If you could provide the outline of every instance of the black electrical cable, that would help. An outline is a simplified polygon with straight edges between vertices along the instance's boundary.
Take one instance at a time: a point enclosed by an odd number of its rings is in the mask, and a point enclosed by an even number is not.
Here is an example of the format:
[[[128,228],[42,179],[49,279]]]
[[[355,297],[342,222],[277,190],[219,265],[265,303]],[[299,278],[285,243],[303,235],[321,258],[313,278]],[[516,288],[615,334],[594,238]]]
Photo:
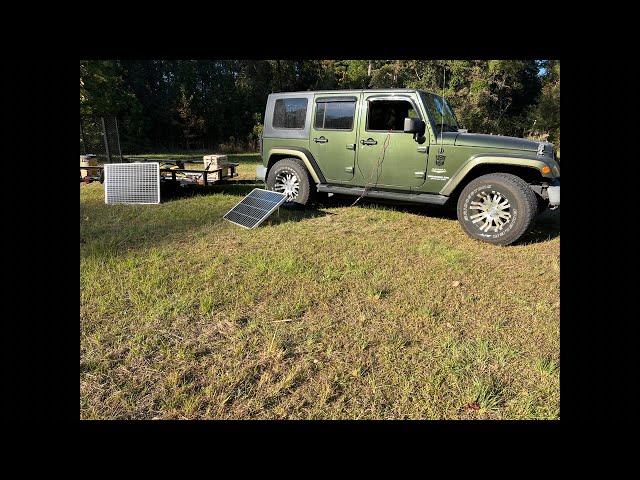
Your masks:
[[[371,179],[372,181],[374,171],[377,173],[376,178],[375,184],[373,186],[374,189],[377,185],[379,180],[381,166],[382,166],[390,140],[391,130],[388,132],[382,147],[382,153],[374,170],[372,170],[369,180],[365,185],[365,187],[361,195],[353,202],[351,206],[355,205],[365,196],[367,192],[371,187]],[[358,168],[364,179],[364,174],[361,169],[358,162]]]

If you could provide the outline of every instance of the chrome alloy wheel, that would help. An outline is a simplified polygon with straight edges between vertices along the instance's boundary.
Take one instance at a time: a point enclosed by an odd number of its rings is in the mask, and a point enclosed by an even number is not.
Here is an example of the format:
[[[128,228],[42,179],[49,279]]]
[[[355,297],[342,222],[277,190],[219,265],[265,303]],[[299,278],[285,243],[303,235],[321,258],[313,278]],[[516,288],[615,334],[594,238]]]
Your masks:
[[[469,217],[476,226],[483,232],[488,232],[492,230],[496,232],[500,231],[508,224],[511,219],[511,206],[508,199],[500,193],[493,190],[490,193],[483,191],[477,194],[478,200],[470,202],[469,210],[478,210],[478,213],[474,214]]]
[[[277,173],[275,180],[274,191],[282,193],[286,195],[286,201],[289,202],[293,201],[297,197],[299,190],[300,186],[300,182],[294,172],[288,171],[282,171]]]

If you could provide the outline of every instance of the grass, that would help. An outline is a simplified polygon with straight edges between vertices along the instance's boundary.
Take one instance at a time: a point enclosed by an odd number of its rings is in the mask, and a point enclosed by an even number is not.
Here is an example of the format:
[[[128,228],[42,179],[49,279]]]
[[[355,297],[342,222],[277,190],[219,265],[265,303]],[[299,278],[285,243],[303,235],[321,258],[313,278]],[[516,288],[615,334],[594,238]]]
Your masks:
[[[156,206],[105,205],[101,184],[80,185],[81,302],[80,418],[161,419],[347,419],[559,419],[559,211],[542,215],[534,231],[514,247],[496,247],[467,238],[452,215],[443,210],[363,203],[351,208],[352,200],[329,199],[314,209],[302,211],[281,210],[256,230],[246,231],[220,218],[252,187],[258,156],[230,156],[240,163],[240,184],[213,186],[210,194],[175,198]]]

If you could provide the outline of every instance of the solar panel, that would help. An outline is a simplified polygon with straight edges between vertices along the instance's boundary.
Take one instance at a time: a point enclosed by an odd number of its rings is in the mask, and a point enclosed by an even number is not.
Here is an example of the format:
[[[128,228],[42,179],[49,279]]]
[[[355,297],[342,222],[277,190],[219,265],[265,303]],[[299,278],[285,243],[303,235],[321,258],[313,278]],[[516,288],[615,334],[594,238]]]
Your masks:
[[[254,228],[261,224],[268,217],[287,199],[285,194],[267,190],[255,188],[241,201],[225,214],[223,218],[235,224],[248,229]]]
[[[160,203],[160,183],[159,162],[137,162],[132,163],[104,164],[104,173],[105,203],[110,204],[122,203],[129,204],[156,204]]]

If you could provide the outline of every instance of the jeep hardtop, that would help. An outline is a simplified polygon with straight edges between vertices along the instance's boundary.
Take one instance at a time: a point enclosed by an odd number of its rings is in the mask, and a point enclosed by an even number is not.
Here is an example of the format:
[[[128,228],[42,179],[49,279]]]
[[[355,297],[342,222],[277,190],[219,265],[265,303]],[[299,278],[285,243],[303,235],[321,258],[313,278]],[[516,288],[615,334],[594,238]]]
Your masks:
[[[512,137],[471,133],[461,129],[454,113],[445,98],[422,90],[408,89],[379,89],[276,93],[270,94],[267,101],[263,135],[260,142],[263,165],[257,168],[257,177],[266,183],[268,189],[284,193],[289,205],[307,205],[321,192],[414,203],[456,206],[458,219],[466,233],[474,238],[496,244],[507,245],[516,241],[530,228],[536,215],[548,207],[555,208],[560,204],[560,172],[552,144]]]

